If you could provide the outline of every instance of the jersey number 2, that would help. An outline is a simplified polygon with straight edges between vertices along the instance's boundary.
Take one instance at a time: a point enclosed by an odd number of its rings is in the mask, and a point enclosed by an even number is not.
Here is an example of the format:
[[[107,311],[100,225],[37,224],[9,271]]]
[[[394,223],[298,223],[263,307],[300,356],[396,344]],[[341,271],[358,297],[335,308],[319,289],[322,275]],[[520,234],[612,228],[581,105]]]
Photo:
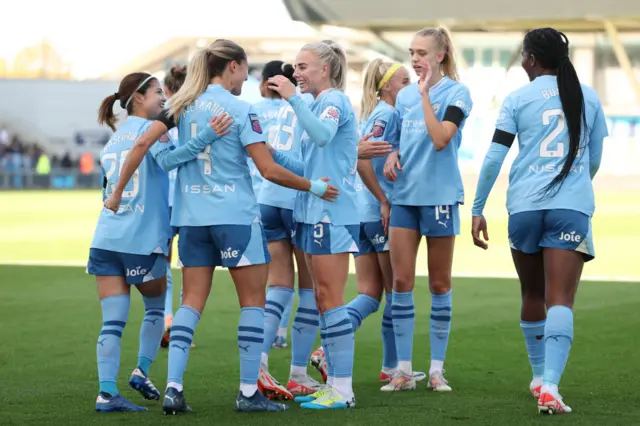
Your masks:
[[[550,109],[543,112],[542,117],[543,125],[547,126],[550,125],[550,118],[556,116],[557,118],[557,125],[541,143],[540,146],[540,157],[551,158],[563,158],[565,154],[564,146],[565,148],[565,143],[561,141],[557,141],[557,147],[555,150],[549,149],[549,145],[553,143],[556,138],[564,131],[566,126],[565,119],[565,115],[563,109]]]
[[[199,155],[198,153],[196,158],[204,161],[203,174],[206,175],[210,175],[212,172],[212,165],[210,153],[211,149],[211,145],[209,143]],[[198,134],[197,123],[195,122],[190,122],[190,137],[191,139],[195,138]]]
[[[126,150],[119,153],[119,162],[118,159],[118,153],[113,152],[104,154],[101,160],[103,164],[108,160],[111,160],[111,164],[106,172],[106,177],[109,182],[114,174],[115,174],[117,168],[119,177],[123,166],[126,160],[129,150]],[[122,198],[132,198],[136,197],[139,191],[139,172],[137,168],[131,178],[131,182],[134,187],[129,191],[123,191]],[[111,192],[115,191],[115,184],[111,184]]]

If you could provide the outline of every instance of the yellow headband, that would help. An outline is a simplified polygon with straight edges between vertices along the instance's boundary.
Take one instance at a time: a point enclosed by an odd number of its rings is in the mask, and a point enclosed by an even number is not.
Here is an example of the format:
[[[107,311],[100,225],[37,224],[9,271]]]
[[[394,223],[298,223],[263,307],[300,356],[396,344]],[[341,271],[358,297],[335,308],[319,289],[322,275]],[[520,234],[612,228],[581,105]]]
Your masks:
[[[402,65],[397,63],[394,63],[386,72],[378,85],[377,89],[378,91],[382,88],[384,84],[386,84],[398,69],[402,67]]]

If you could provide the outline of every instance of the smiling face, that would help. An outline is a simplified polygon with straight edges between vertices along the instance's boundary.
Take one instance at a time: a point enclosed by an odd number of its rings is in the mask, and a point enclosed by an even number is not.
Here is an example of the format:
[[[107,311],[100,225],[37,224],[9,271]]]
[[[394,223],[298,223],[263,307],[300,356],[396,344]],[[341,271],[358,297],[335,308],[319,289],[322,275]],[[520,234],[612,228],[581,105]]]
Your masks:
[[[389,95],[392,99],[395,99],[399,91],[403,88],[410,84],[410,80],[408,70],[404,67],[400,67],[393,75],[384,85],[381,89],[381,93],[385,93]]]
[[[296,58],[296,65],[293,77],[295,78],[302,93],[317,93],[325,87],[330,87],[330,80],[328,66],[320,61],[314,52],[305,50],[301,50]]]
[[[144,94],[136,93],[133,100],[136,111],[139,111],[140,116],[149,117],[153,117],[159,115],[164,107],[166,99],[162,88],[157,79],[153,78],[150,82]]]
[[[237,61],[230,61],[227,66],[225,72],[228,73],[228,77],[230,85],[230,91],[233,95],[237,96],[241,95],[242,91],[242,87],[244,83],[248,78],[248,61],[235,62]]]
[[[418,35],[412,40],[409,52],[410,53],[412,66],[417,75],[420,76],[424,71],[424,62],[428,62],[434,72],[440,69],[440,65],[444,59],[445,53],[439,47],[434,37],[430,35],[428,36],[420,36]]]

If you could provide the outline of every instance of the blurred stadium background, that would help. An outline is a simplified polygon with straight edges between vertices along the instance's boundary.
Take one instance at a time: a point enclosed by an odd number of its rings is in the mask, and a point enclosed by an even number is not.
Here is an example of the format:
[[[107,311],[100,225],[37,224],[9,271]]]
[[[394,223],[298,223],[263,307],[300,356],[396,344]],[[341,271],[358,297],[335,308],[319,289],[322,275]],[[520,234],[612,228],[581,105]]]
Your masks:
[[[458,2],[455,9],[432,1],[396,0],[392,5],[364,0],[273,0],[264,2],[245,0],[244,6],[258,15],[273,17],[261,22],[259,17],[249,18],[244,24],[220,25],[221,29],[191,29],[192,36],[171,37],[148,49],[131,49],[134,57],[90,77],[79,78],[73,66],[47,37],[37,44],[24,46],[13,56],[0,60],[0,191],[0,230],[6,243],[0,250],[0,261],[83,262],[100,204],[98,155],[111,133],[96,123],[96,109],[104,95],[115,92],[120,78],[130,72],[146,70],[162,78],[172,64],[187,62],[194,51],[217,38],[232,38],[246,48],[252,68],[241,97],[253,103],[260,98],[257,86],[262,65],[273,58],[293,62],[298,49],[306,42],[328,38],[338,41],[349,54],[348,95],[358,111],[364,69],[369,60],[381,56],[408,63],[407,48],[414,32],[424,26],[444,26],[453,34],[462,81],[470,87],[475,106],[464,131],[460,156],[466,184],[467,202],[463,210],[468,214],[480,166],[493,132],[496,113],[505,95],[528,81],[520,66],[520,42],[527,29],[550,25],[566,32],[571,40],[571,57],[583,82],[594,87],[602,99],[611,136],[606,141],[602,167],[596,182],[598,206],[594,226],[599,260],[587,266],[587,276],[640,278],[640,268],[632,256],[632,244],[640,235],[640,226],[637,220],[640,210],[640,3],[630,0],[584,2],[539,0],[533,10],[523,3],[495,0]],[[467,237],[468,219],[456,255],[455,272],[462,274],[513,274],[506,239],[504,199],[508,161],[503,170],[500,189],[493,192],[488,212],[492,246],[488,253],[475,252]],[[39,208],[46,205],[59,205],[56,214]],[[223,14],[232,12],[231,6],[218,5]],[[47,192],[42,190],[68,190],[64,192]]]
[[[149,71],[162,78],[171,65],[188,61],[193,51],[217,38],[232,38],[247,49],[252,74],[241,95],[250,102],[259,99],[257,84],[262,64],[274,59],[292,61],[304,42],[333,38],[347,50],[349,62],[348,94],[358,110],[364,68],[369,60],[382,56],[406,63],[412,33],[425,26],[444,26],[453,34],[462,81],[470,87],[475,106],[465,128],[460,156],[467,194],[460,239],[456,240],[453,329],[447,357],[447,377],[455,391],[449,395],[429,395],[423,390],[395,395],[381,395],[377,378],[380,359],[380,310],[358,331],[354,380],[359,408],[350,412],[308,413],[295,408],[274,420],[283,425],[409,425],[413,424],[540,425],[528,388],[530,373],[518,320],[520,294],[509,252],[505,200],[507,164],[486,208],[491,240],[487,253],[473,247],[470,237],[470,206],[483,157],[490,142],[499,105],[506,94],[528,81],[520,65],[520,41],[527,29],[549,25],[566,32],[571,42],[571,57],[583,82],[596,88],[603,103],[611,136],[605,142],[603,163],[595,182],[597,206],[593,224],[597,257],[584,268],[589,281],[581,284],[576,311],[576,338],[561,391],[575,412],[567,417],[548,421],[579,425],[640,424],[637,396],[639,339],[640,267],[635,251],[640,237],[640,7],[638,0],[539,0],[532,3],[498,0],[444,2],[408,0],[189,0],[185,6],[164,0],[151,3],[123,0],[108,2],[10,0],[0,5],[0,166],[0,352],[0,425],[48,424],[163,424],[176,421],[161,416],[156,402],[141,402],[152,411],[138,416],[95,416],[92,404],[96,393],[95,340],[101,319],[93,279],[83,272],[97,216],[102,207],[97,156],[111,134],[95,122],[99,101],[117,90],[119,79],[131,71]],[[216,272],[216,283],[198,331],[185,378],[189,401],[197,413],[183,420],[193,424],[270,424],[261,416],[237,416],[233,411],[238,373],[236,340],[237,302],[228,272]],[[416,332],[414,340],[414,369],[428,370],[428,315],[430,303],[426,278],[416,279]],[[140,397],[124,387],[137,352],[137,332],[142,316],[142,303],[134,301],[123,343],[119,381],[123,395],[140,404]],[[269,370],[282,381],[288,373],[290,351],[272,351]],[[167,353],[159,353],[151,374],[157,387],[164,387]],[[174,305],[176,309],[182,278],[174,271]],[[425,252],[420,253],[418,273],[427,273]],[[355,295],[355,279],[350,279],[346,300]]]

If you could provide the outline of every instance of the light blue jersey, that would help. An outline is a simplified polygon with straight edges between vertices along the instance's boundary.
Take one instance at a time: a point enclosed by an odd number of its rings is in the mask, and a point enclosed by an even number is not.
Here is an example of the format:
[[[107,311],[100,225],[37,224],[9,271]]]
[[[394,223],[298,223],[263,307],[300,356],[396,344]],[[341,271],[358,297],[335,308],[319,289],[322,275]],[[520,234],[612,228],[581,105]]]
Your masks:
[[[277,128],[276,126],[281,108],[288,104],[286,101],[281,99],[266,98],[252,106],[258,115],[261,122],[262,128],[266,136],[267,142],[273,145],[276,136]],[[250,170],[254,192],[257,198],[260,192],[260,188],[264,184],[264,180],[256,166],[253,160],[249,156],[248,163]]]
[[[400,117],[398,111],[384,101],[380,100],[365,122],[363,122],[360,132],[361,136],[365,135],[372,132],[373,134],[369,141],[386,141],[395,146],[398,144],[400,133]],[[360,217],[360,222],[364,223],[369,222],[381,221],[380,204],[372,193],[362,183],[362,190],[358,192],[358,201]],[[389,200],[393,187],[393,183],[384,176],[384,166],[387,156],[370,159],[380,186]]]
[[[267,137],[263,134],[259,119],[251,105],[238,99],[220,85],[211,83],[195,102],[182,111],[178,125],[179,145],[183,145],[205,127],[213,116],[227,113],[233,117],[232,131],[206,147],[196,159],[180,166],[176,182],[176,191],[171,223],[175,226],[249,225],[261,217],[253,190],[247,159],[246,147],[250,144],[264,142]]]
[[[416,105],[421,104],[421,95],[418,87],[418,83],[414,83],[405,87],[399,91],[396,100],[396,105],[395,107],[398,112],[401,119],[402,119],[407,111],[412,107]]]
[[[298,223],[312,224],[327,223],[338,226],[359,224],[356,192],[355,188],[356,178],[358,131],[353,107],[345,94],[339,90],[329,89],[320,94],[308,109],[299,94],[289,99],[304,131],[301,138],[304,167],[304,177],[313,180],[330,177],[330,183],[339,189],[340,194],[334,202],[326,201],[307,192],[297,192],[293,218]]]
[[[105,209],[101,211],[91,245],[91,248],[131,254],[148,255],[154,253],[168,254],[168,242],[172,234],[169,222],[168,189],[168,176],[155,161],[155,156],[167,147],[165,143],[156,143],[151,148],[123,191],[121,204],[117,214]],[[123,165],[136,140],[150,126],[151,121],[135,116],[129,116],[112,136],[100,155],[101,168],[106,178],[105,195],[110,195],[115,188]]]
[[[399,150],[402,169],[398,174],[393,190],[392,204],[415,206],[449,206],[464,202],[464,193],[462,180],[458,164],[458,150],[460,146],[465,122],[472,109],[472,102],[468,87],[445,76],[430,89],[430,98],[436,117],[442,122],[449,107],[456,107],[461,110],[464,116],[456,133],[445,148],[437,152],[427,131],[421,101],[408,108],[403,115]],[[413,85],[403,89],[400,93],[412,89]]]
[[[175,184],[177,176],[177,169],[173,169],[168,172],[169,182],[169,206],[172,207],[174,199],[175,191]],[[167,134],[169,138],[169,143],[175,146],[179,145],[178,144],[178,132],[177,127],[169,130]]]
[[[588,136],[583,138],[582,147],[571,171],[554,196],[541,196],[543,190],[561,170],[568,152],[569,144],[569,135],[559,94],[556,76],[540,76],[527,85],[506,97],[500,111],[496,129],[518,136],[519,152],[511,167],[507,197],[507,209],[510,214],[533,210],[572,209],[591,216],[595,208],[593,191],[590,172],[590,158],[596,150],[601,155],[602,141],[608,134],[605,118],[600,101],[595,91],[588,86],[582,85],[585,107],[587,128],[583,133]]]
[[[276,125],[272,128],[274,132],[273,138],[269,137],[269,141],[275,150],[282,153],[287,156],[297,160],[302,160],[301,147],[300,141],[303,131],[297,120],[296,115],[291,105],[286,102],[279,111]],[[264,179],[259,195],[257,194],[259,204],[269,205],[275,207],[293,210],[297,191],[293,189],[284,187]],[[314,101],[313,96],[309,94],[300,95],[304,102],[310,106]]]

